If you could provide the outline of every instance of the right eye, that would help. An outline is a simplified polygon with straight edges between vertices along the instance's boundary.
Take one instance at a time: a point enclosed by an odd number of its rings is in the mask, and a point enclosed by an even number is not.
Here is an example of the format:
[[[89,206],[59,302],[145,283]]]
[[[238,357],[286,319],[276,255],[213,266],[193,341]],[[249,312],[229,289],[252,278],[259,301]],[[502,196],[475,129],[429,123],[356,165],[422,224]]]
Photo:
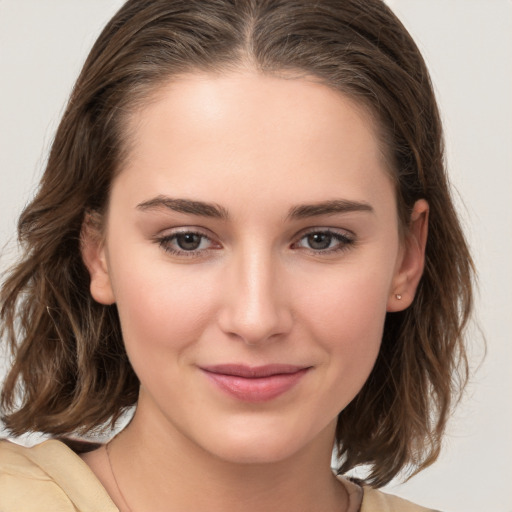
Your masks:
[[[191,231],[181,231],[158,238],[157,241],[162,248],[167,252],[174,255],[186,257],[197,256],[211,249],[218,248],[211,239],[202,233]]]

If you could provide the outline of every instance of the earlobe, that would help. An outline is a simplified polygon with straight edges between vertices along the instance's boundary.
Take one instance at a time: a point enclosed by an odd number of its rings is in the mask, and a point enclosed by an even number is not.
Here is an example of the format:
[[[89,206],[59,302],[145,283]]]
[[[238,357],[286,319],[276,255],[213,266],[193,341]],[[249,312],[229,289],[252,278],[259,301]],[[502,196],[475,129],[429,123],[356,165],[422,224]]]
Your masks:
[[[110,305],[116,302],[112,287],[110,278],[107,255],[104,238],[101,234],[97,217],[100,214],[92,213],[87,213],[82,226],[81,235],[81,252],[83,261],[90,275],[90,291],[93,298],[99,303],[106,305]]]
[[[410,306],[413,300],[424,269],[426,244],[427,243],[429,206],[426,200],[422,199],[415,202],[411,216],[410,223],[406,234],[404,240],[400,258],[391,288],[386,311],[391,312],[401,311]]]

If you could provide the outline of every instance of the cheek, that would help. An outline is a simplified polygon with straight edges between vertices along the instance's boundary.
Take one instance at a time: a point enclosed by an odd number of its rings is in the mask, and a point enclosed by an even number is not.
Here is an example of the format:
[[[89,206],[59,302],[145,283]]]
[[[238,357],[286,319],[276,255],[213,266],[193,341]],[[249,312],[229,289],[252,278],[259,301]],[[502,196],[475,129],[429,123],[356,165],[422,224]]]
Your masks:
[[[303,309],[309,311],[309,317],[314,325],[326,333],[345,333],[347,340],[355,338],[361,341],[377,338],[379,342],[385,316],[390,279],[387,279],[385,273],[367,266],[360,268],[351,267],[323,276],[320,281],[316,275],[308,287],[309,292],[302,305]],[[340,343],[344,343],[344,339],[340,339]]]
[[[316,280],[316,286],[308,287],[312,292],[302,306],[303,311],[307,311],[307,319],[310,335],[322,349],[325,355],[328,368],[326,378],[333,397],[330,405],[337,412],[343,409],[357,394],[370,374],[380,349],[387,305],[388,280],[383,278],[383,273],[373,272],[366,266],[364,272],[353,269],[348,272],[340,272],[323,282]]]
[[[118,271],[114,277],[114,290],[122,328],[124,342],[131,362],[138,375],[150,373],[159,364],[171,365],[185,363],[179,358],[181,354],[198,340],[204,330],[214,304],[214,290],[207,280],[202,279],[201,290],[192,274],[192,267],[183,266],[176,269],[164,261],[138,266],[140,270],[134,271],[136,262],[127,258],[117,260],[115,267]],[[175,354],[171,362],[168,357],[170,353]]]

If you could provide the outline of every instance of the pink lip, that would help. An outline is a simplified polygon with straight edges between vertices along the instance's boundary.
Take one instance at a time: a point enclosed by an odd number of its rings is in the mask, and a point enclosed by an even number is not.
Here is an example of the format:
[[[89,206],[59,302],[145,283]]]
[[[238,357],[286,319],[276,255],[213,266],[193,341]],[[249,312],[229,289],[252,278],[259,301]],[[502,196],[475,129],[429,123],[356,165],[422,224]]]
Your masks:
[[[210,380],[214,382],[221,390],[240,400],[250,402],[260,402],[272,400],[294,387],[310,368],[278,364],[255,367],[227,364],[201,368]]]

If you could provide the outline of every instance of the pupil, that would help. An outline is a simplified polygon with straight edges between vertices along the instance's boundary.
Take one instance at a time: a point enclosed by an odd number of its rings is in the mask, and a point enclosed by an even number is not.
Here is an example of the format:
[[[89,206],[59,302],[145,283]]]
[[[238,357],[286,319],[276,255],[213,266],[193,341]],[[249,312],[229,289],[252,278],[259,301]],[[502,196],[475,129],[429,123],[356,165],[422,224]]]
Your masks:
[[[328,234],[322,233],[316,233],[308,236],[308,243],[312,249],[326,249],[331,245],[332,236]]]
[[[187,234],[177,235],[177,244],[181,249],[190,251],[192,250],[196,250],[199,246],[201,242],[201,238],[198,234],[189,233]]]

